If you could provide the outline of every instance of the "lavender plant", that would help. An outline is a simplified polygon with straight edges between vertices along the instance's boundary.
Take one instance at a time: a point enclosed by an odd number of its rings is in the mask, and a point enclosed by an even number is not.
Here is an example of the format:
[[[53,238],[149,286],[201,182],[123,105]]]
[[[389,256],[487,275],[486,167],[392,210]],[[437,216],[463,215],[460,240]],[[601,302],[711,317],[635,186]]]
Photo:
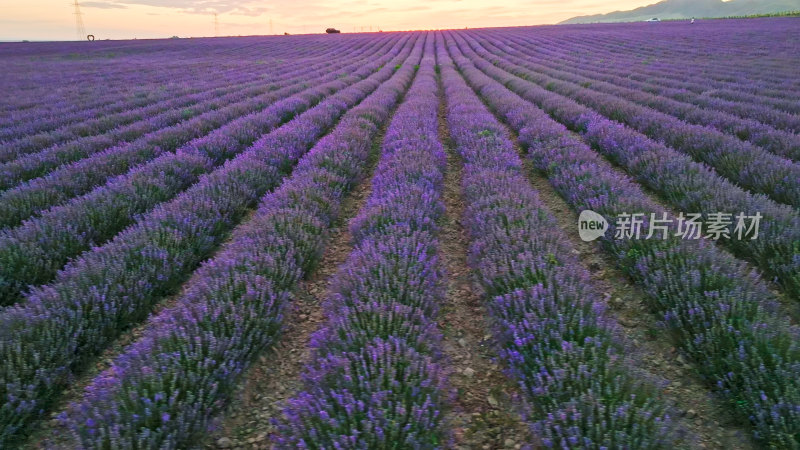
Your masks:
[[[470,237],[470,263],[479,279],[495,324],[495,336],[509,375],[519,384],[534,436],[545,446],[561,448],[667,448],[675,443],[666,405],[659,397],[657,384],[623,361],[626,349],[612,320],[604,313],[601,295],[593,289],[588,272],[580,264],[552,215],[541,203],[522,173],[520,161],[505,131],[455,70],[441,40],[436,49],[447,102],[447,120],[455,148],[464,160],[465,171],[462,183],[466,206],[464,221]]]
[[[305,389],[288,401],[276,445],[280,448],[437,448],[446,444],[447,435],[442,422],[442,407],[446,401],[445,375],[440,364],[439,335],[435,322],[437,307],[443,296],[442,268],[438,259],[437,220],[443,212],[441,194],[445,161],[443,151],[438,139],[436,86],[432,36],[429,32],[417,75],[404,101],[391,121],[383,143],[383,153],[372,184],[373,190],[363,209],[350,224],[355,248],[335,278],[335,293],[325,301],[326,325],[311,338],[315,357],[303,374]]]
[[[247,143],[249,133],[255,133],[260,126],[269,129],[259,122],[275,123],[289,120],[297,109],[285,102],[306,90],[306,98],[314,99],[315,88],[336,87],[345,82],[336,70],[370,67],[365,60],[343,61],[332,67],[335,71],[311,71],[291,79],[288,85],[213,112],[207,113],[178,125],[159,130],[131,143],[115,146],[93,156],[63,167],[42,178],[36,179],[0,194],[0,227],[14,226],[30,216],[75,196],[83,194],[103,183],[110,177],[124,172],[137,165],[190,144],[195,140],[214,135],[225,135],[230,132],[237,132],[237,138]],[[266,110],[273,106],[272,112],[277,112],[276,117],[269,117]],[[316,80],[319,85],[311,86],[310,80]]]
[[[690,241],[673,238],[665,240],[622,240],[607,238],[602,242],[619,263],[648,294],[653,311],[661,317],[681,349],[695,361],[695,366],[715,390],[753,424],[755,436],[766,444],[790,448],[798,445],[800,428],[800,393],[797,382],[800,377],[800,350],[797,330],[776,312],[775,299],[758,276],[743,264],[704,240]],[[524,145],[538,169],[544,171],[557,190],[575,210],[590,209],[610,218],[624,212],[664,212],[649,200],[634,183],[616,173],[586,145],[539,109],[514,94],[475,67],[460,51],[468,45],[457,35],[450,35],[448,48],[471,87],[505,120],[520,133],[519,141]]]
[[[370,151],[372,139],[411,80],[414,71],[402,68],[360,104],[347,113],[333,132],[322,139],[301,160],[290,178],[274,193],[263,198],[252,220],[239,227],[223,250],[195,273],[177,304],[151,319],[140,340],[128,347],[115,361],[113,367],[97,377],[87,389],[83,400],[73,405],[60,416],[73,431],[84,448],[104,448],[108,446],[178,448],[197,441],[230,395],[237,379],[256,355],[276,340],[294,285],[312,267],[323,249],[326,229],[336,217],[341,198],[363,174],[362,162]],[[419,58],[421,48],[418,44],[410,56],[405,52],[391,61],[413,61]],[[391,75],[393,63],[381,70],[383,77]]]
[[[792,297],[800,297],[800,217],[793,208],[779,204],[762,195],[753,195],[718,175],[708,166],[693,161],[690,157],[647,137],[617,122],[613,121],[574,101],[528,82],[521,81],[509,85],[513,91],[540,107],[558,121],[581,134],[592,147],[627,169],[636,180],[652,189],[672,204],[684,211],[700,211],[707,218],[709,213],[721,212],[735,215],[743,212],[749,214],[759,213],[764,219],[760,226],[758,239],[733,239],[720,241],[739,255],[753,260],[768,274],[778,279]],[[505,77],[503,72],[487,63],[474,60],[475,64],[495,77]]]
[[[389,60],[396,52],[390,52],[362,67],[351,77],[330,81],[278,101],[260,113],[248,115],[202,138],[192,141],[174,154],[169,154],[141,167],[130,175],[61,207],[54,208],[41,217],[31,219],[22,226],[9,231],[0,231],[0,299],[0,305],[16,302],[26,285],[37,285],[50,281],[69,259],[93,245],[101,244],[134,221],[137,215],[172,197],[193,183],[202,172],[207,172],[240,153],[257,140],[260,136],[339,91],[337,95],[349,105],[354,101],[352,92],[360,94],[376,81],[358,81],[374,72],[379,65]],[[290,146],[297,140],[293,135],[301,124],[277,132],[264,145],[283,146],[288,139]],[[163,164],[185,165],[187,160],[193,171],[188,175]],[[318,126],[308,126],[302,130],[308,135],[315,136],[321,132]],[[307,123],[327,127],[326,116],[316,119],[309,119]]]
[[[800,208],[800,189],[797,182],[800,178],[800,165],[707,127],[688,124],[666,114],[633,104],[618,97],[569,84],[529,70],[514,62],[515,58],[511,56],[498,57],[482,47],[476,41],[468,39],[478,56],[519,77],[515,80],[509,78],[508,83],[524,83],[526,79],[545,86],[550,90],[563,94],[591,107],[611,119],[619,121],[653,138],[658,139],[697,160],[708,164],[725,177],[756,193],[762,193],[779,202]]]
[[[368,79],[316,106],[272,133],[258,140],[247,150],[228,162],[172,201],[160,205],[105,245],[86,253],[66,266],[51,284],[36,288],[28,295],[24,304],[0,311],[0,353],[9,364],[0,365],[0,393],[5,400],[0,410],[1,435],[5,440],[20,430],[23,425],[39,416],[64,387],[71,372],[78,370],[125,328],[146,318],[153,305],[164,296],[175,291],[189,273],[215,249],[261,196],[278,186],[305,153],[344,113],[377,87],[378,81]]]

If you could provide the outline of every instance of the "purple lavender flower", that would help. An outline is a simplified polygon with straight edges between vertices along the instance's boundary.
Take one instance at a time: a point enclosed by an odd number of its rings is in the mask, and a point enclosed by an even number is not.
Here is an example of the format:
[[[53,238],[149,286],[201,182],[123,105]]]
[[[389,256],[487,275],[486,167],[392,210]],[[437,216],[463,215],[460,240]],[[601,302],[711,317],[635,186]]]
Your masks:
[[[393,75],[392,64],[374,74],[369,82],[347,92],[350,100],[337,107],[345,109],[362,99],[361,103],[345,114],[335,129],[319,141],[299,162],[289,178],[275,192],[265,196],[252,219],[236,229],[229,243],[215,257],[200,268],[189,281],[176,306],[163,311],[151,319],[140,340],[128,347],[114,362],[113,366],[95,379],[89,386],[82,401],[72,405],[61,417],[85,447],[101,447],[106,445],[180,447],[197,440],[225,404],[237,379],[259,353],[274,342],[280,331],[291,291],[304,274],[314,266],[324,244],[325,230],[335,218],[342,196],[362,174],[362,162],[371,150],[372,139],[410,81],[413,69],[401,70]],[[313,135],[287,133],[281,137],[281,151],[300,154],[297,141],[313,139]],[[323,104],[317,115],[313,110],[295,120],[313,119],[320,126],[337,117]],[[408,57],[413,42],[403,42],[390,61],[402,61]],[[268,151],[270,138],[264,138],[257,147],[266,158],[276,154]],[[87,417],[97,425],[87,428]]]

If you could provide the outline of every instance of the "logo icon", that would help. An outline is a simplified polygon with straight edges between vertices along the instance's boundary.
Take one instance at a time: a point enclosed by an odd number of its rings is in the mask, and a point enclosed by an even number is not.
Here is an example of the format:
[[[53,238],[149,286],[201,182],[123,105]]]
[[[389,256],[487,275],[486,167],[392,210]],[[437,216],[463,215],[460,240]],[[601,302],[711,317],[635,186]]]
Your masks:
[[[589,242],[603,236],[609,227],[608,223],[604,217],[594,211],[588,210],[584,210],[579,214],[578,225],[580,238],[584,241]]]

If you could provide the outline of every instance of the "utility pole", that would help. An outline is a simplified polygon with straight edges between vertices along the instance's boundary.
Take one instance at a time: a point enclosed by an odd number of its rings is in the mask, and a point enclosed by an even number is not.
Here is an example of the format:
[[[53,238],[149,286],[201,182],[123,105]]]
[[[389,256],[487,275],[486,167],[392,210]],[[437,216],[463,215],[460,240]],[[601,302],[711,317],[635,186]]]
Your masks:
[[[215,11],[214,16],[214,29],[215,37],[219,36],[219,28],[218,19],[218,15]]]
[[[269,22],[269,27],[270,35],[274,34],[273,29],[273,22],[271,18]]]
[[[87,36],[83,22],[78,0],[74,0],[74,12],[76,23],[76,33],[79,40],[83,40],[87,38]]]

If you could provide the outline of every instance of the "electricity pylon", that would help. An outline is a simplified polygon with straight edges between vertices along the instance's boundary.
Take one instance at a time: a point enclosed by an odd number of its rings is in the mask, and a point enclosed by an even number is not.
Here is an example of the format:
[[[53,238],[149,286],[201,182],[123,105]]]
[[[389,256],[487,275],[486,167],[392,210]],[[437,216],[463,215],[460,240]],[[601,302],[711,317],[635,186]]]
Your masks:
[[[74,0],[74,12],[76,23],[76,31],[78,40],[84,40],[87,36],[83,22],[78,0]]]

